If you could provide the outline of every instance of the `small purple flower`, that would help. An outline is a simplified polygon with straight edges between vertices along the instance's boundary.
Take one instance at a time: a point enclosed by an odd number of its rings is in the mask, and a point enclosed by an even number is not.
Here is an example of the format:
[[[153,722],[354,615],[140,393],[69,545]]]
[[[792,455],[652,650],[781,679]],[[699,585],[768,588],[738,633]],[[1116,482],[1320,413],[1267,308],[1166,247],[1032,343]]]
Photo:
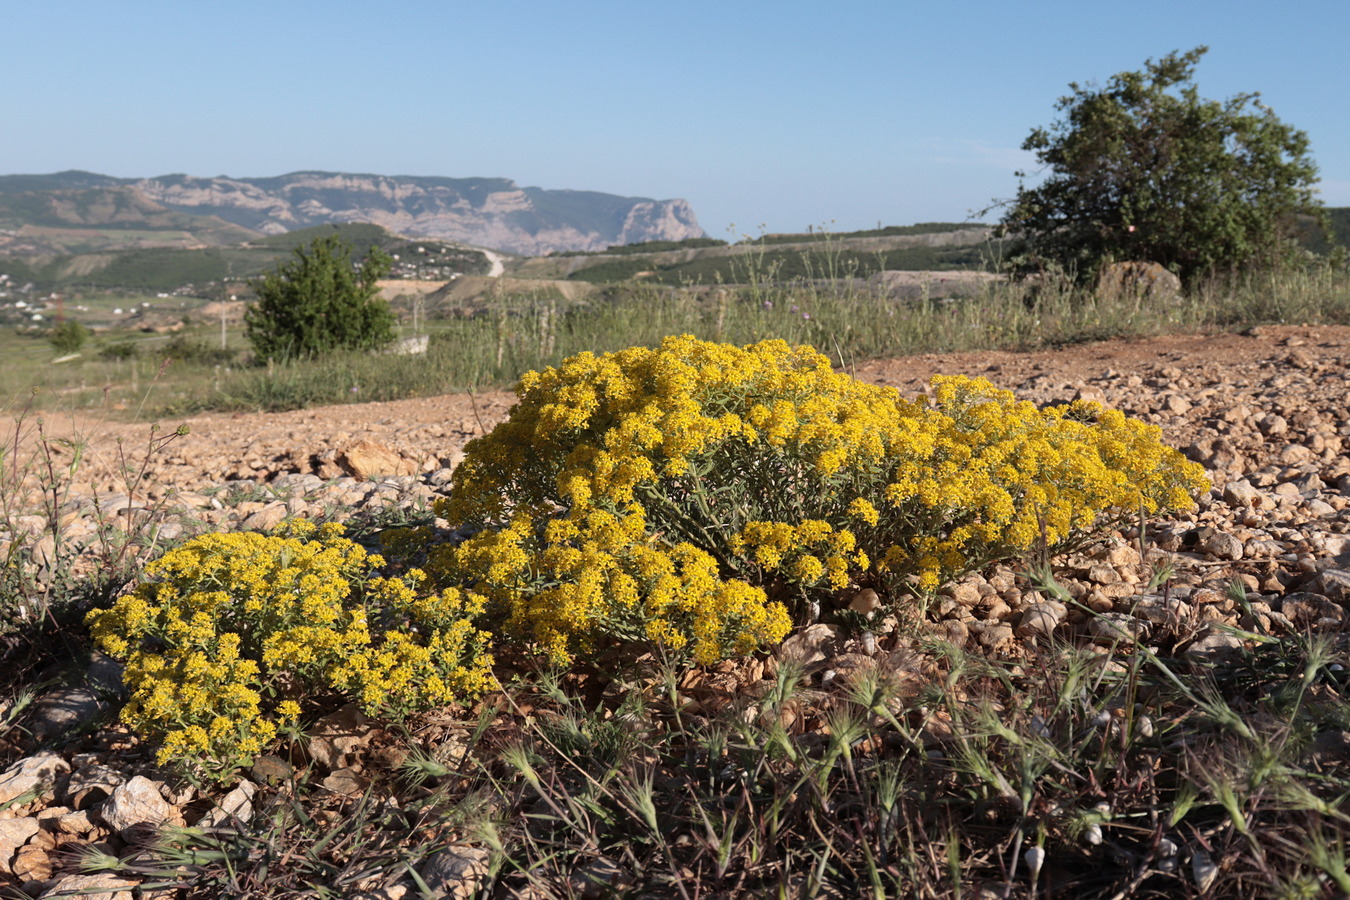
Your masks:
[[[762,305],[765,310],[769,310],[773,309],[773,303],[769,300],[765,300]]]
[[[790,311],[794,313],[798,312],[798,306],[794,304],[794,305],[791,306]]]
[[[807,320],[811,319],[811,314],[809,313],[803,313],[802,315],[803,319]]]

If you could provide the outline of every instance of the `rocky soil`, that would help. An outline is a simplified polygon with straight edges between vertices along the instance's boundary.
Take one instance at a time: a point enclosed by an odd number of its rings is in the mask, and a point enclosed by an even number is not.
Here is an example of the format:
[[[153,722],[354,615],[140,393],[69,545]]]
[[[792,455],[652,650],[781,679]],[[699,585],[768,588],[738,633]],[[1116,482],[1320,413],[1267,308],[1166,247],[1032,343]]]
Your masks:
[[[1275,636],[1309,631],[1344,632],[1350,610],[1350,327],[1279,327],[1234,334],[1086,344],[1047,352],[937,355],[865,363],[857,377],[915,393],[932,373],[980,375],[1039,403],[1095,398],[1162,427],[1166,440],[1206,466],[1214,486],[1194,511],[1151,524],[1142,537],[1129,526],[1064,562],[1060,580],[1077,605],[1030,585],[1024,572],[1002,566],[945,587],[926,627],[955,643],[1007,658],[1050,633],[1108,651],[1125,635],[1168,647],[1179,657],[1212,661],[1241,648],[1244,639],[1226,626]],[[288,516],[367,517],[392,507],[421,507],[443,490],[466,442],[505,417],[513,397],[497,393],[316,409],[269,415],[196,417],[185,422],[189,430],[145,457],[150,442],[173,434],[174,421],[151,437],[148,426],[75,421],[45,426],[87,440],[84,469],[60,513],[63,532],[74,543],[95,544],[99,519],[121,514],[157,528],[162,542],[203,530],[269,528]],[[100,711],[117,685],[116,666],[98,659],[83,680],[52,689],[5,739],[0,779],[0,879],[38,898],[96,884],[70,866],[70,851],[90,844],[123,853],[147,824],[209,822],[248,803],[259,772],[230,794],[201,796],[156,772],[145,749],[115,726],[90,732],[79,724]],[[819,631],[787,648],[819,663],[822,682],[862,658],[902,648],[909,637],[877,613],[876,640],[847,642]],[[364,761],[354,748],[349,755],[311,753],[311,763],[336,793],[362,789]],[[876,599],[864,593],[840,601],[870,615]],[[132,883],[111,880],[100,897],[129,897]],[[17,527],[41,534],[43,517],[21,518]],[[397,885],[368,896],[399,897]]]

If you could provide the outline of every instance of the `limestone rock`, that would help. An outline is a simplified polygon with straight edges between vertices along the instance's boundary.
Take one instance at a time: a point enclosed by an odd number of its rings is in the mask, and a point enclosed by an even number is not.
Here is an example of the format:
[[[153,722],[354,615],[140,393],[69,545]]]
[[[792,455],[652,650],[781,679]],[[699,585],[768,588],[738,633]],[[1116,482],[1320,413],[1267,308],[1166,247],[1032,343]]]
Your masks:
[[[1228,483],[1224,488],[1223,493],[1224,502],[1233,507],[1259,508],[1265,505],[1269,505],[1261,491],[1251,485],[1249,481],[1241,480]]]
[[[1159,263],[1134,261],[1113,263],[1104,268],[1098,281],[1097,290],[1098,295],[1110,299],[1133,298],[1156,300],[1171,300],[1180,297],[1182,285],[1179,278]]]
[[[207,811],[198,824],[202,827],[216,827],[226,824],[233,818],[245,823],[250,821],[254,814],[253,799],[257,791],[257,785],[247,780],[243,780],[233,789],[213,808]]]
[[[347,705],[318,721],[311,730],[308,745],[309,756],[332,773],[350,767],[365,748],[370,744],[372,726],[354,703]]]
[[[1221,560],[1240,560],[1243,555],[1243,542],[1234,535],[1221,531],[1216,531],[1201,542],[1201,549]]]
[[[449,900],[467,900],[476,894],[489,869],[490,852],[483,848],[456,845],[447,848],[431,856],[418,872],[431,891],[433,897]]]
[[[46,881],[52,877],[53,871],[53,864],[46,848],[29,845],[20,849],[14,859],[11,870],[15,877],[24,882]]]
[[[337,454],[336,462],[344,472],[362,481],[385,476],[404,476],[418,474],[416,465],[388,446],[368,439],[362,439],[348,446]]]
[[[100,817],[113,831],[124,835],[130,830],[139,826],[157,827],[171,820],[174,810],[162,796],[157,783],[143,776],[136,775],[115,789],[110,797],[104,801],[99,810]]]
[[[37,818],[14,818],[0,820],[0,871],[14,873],[12,866],[18,850],[39,832],[40,826]]]
[[[1184,655],[1194,660],[1205,663],[1213,663],[1232,658],[1241,651],[1243,644],[1240,638],[1226,631],[1209,631],[1197,639],[1185,650]]]
[[[140,882],[109,874],[104,873],[92,875],[73,875],[64,877],[48,890],[39,896],[39,900],[53,900],[57,898],[79,897],[83,900],[133,900],[132,891]]]
[[[51,753],[42,753],[19,761],[13,765],[0,776],[0,808],[6,807],[23,795],[35,792],[40,793],[50,788],[58,775],[70,771],[70,766],[63,758]]]
[[[1018,634],[1026,637],[1050,635],[1065,618],[1067,614],[1067,606],[1057,601],[1044,601],[1027,606],[1023,611],[1017,627]]]
[[[779,653],[780,659],[785,662],[794,663],[802,668],[807,668],[824,662],[835,654],[840,634],[838,626],[823,624],[814,624],[807,627],[784,641]]]
[[[1283,600],[1280,611],[1299,629],[1329,627],[1335,627],[1345,619],[1345,611],[1340,604],[1319,593],[1301,592],[1287,595]]]
[[[1345,604],[1350,603],[1350,570],[1342,569],[1328,569],[1321,572],[1314,580],[1310,586],[1312,591],[1319,593],[1337,603]]]
[[[1147,631],[1147,623],[1128,614],[1117,612],[1109,612],[1098,615],[1088,622],[1088,632],[1099,643],[1111,643],[1141,639]]]

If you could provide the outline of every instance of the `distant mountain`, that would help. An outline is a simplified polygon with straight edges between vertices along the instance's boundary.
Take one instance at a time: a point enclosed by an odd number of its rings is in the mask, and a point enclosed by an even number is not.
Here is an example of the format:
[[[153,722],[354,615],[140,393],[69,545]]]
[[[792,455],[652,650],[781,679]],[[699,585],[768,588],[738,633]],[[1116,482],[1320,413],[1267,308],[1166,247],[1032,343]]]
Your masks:
[[[270,235],[322,224],[361,222],[376,223],[396,232],[500,249],[524,255],[540,255],[556,251],[603,250],[611,245],[660,240],[681,240],[706,236],[687,201],[624,197],[596,192],[523,188],[507,178],[451,178],[316,172],[298,172],[271,178],[203,178],[179,174],[145,179],[125,179],[78,171],[51,174],[0,176],[0,228],[105,228],[194,231],[186,220],[165,218],[175,213],[207,218],[216,226],[229,224],[257,235]]]

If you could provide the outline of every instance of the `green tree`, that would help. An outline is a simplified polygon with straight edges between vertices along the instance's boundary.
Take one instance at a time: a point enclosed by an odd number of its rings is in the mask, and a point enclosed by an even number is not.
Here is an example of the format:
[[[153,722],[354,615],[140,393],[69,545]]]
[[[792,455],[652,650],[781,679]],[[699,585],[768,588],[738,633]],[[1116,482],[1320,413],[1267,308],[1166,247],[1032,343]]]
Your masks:
[[[54,327],[48,337],[49,342],[58,353],[64,355],[78,352],[86,343],[90,334],[89,330],[79,322],[73,319],[66,319]]]
[[[1325,213],[1314,192],[1317,169],[1309,153],[1308,135],[1281,122],[1255,93],[1241,94],[1222,102],[1200,98],[1192,79],[1195,65],[1209,48],[1202,46],[1183,54],[1176,52],[1146,64],[1143,71],[1117,73],[1105,87],[1070,85],[1073,94],[1060,98],[1055,108],[1064,115],[1049,128],[1035,128],[1023,145],[1050,174],[1037,187],[1025,187],[1026,172],[1000,223],[1004,232],[1022,239],[1013,263],[1023,272],[1059,268],[1089,282],[1106,262],[1151,261],[1169,268],[1189,284],[1203,276],[1253,266],[1278,266],[1293,260],[1299,251],[1294,239],[1298,215],[1312,215],[1325,227]]]
[[[351,247],[334,235],[317,238],[307,247],[297,247],[290,259],[252,285],[259,296],[245,313],[246,335],[259,359],[285,360],[314,357],[335,349],[373,349],[393,340],[395,318],[387,303],[378,297],[377,280],[387,274],[393,260],[373,246],[358,270],[351,262]]]

